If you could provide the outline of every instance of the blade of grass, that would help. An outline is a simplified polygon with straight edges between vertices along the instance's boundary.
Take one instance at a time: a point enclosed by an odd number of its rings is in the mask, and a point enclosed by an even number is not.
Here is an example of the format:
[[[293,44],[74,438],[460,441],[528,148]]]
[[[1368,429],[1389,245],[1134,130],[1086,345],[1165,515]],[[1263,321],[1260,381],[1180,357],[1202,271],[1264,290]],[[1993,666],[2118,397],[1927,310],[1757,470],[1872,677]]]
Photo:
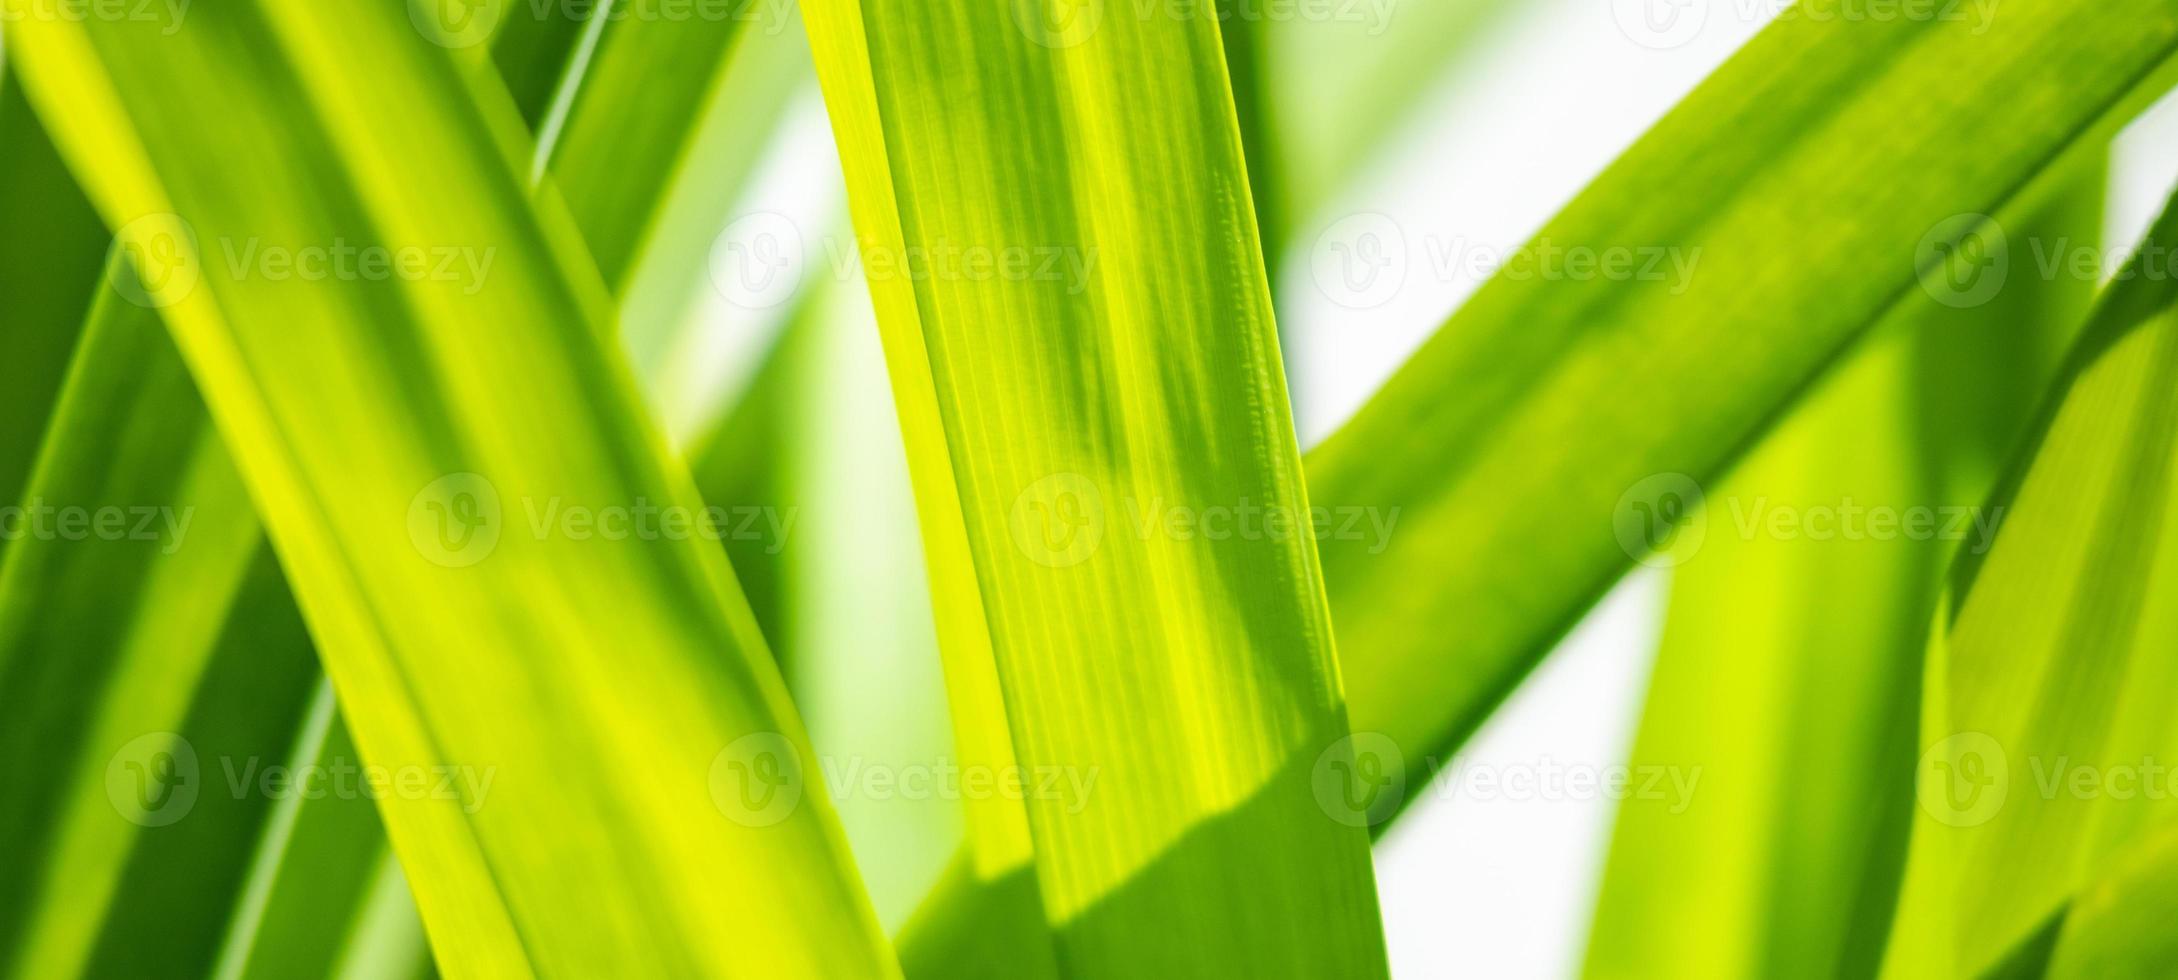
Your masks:
[[[2178,604],[2170,600],[2178,565],[2178,480],[2178,290],[2165,265],[2178,233],[2178,205],[2152,227],[2082,333],[2030,443],[1989,505],[2003,519],[1993,547],[1984,555],[1962,554],[1932,642],[1923,703],[1917,817],[1901,909],[1885,971],[1894,976],[1979,975],[2031,946],[2078,890],[2101,877],[2148,828],[2174,817],[2170,794],[2141,791],[2158,760],[2178,757],[2178,739],[2161,693],[2178,681],[2169,651],[2178,648]]]
[[[2081,321],[2095,285],[2092,277],[2031,278],[2024,270],[1985,306],[1953,310],[1926,296],[1905,301],[1856,354],[1813,392],[1703,503],[1704,541],[1673,567],[1672,602],[1633,760],[1634,770],[1698,772],[1697,793],[1670,804],[1637,796],[1622,800],[1586,963],[1592,977],[1867,976],[1878,964],[1901,876],[1910,822],[1920,658],[1950,552],[1988,542],[1952,534],[1952,517],[1983,501],[2055,368],[2066,333]],[[2017,253],[2097,241],[2105,160],[2093,153],[2064,169],[2055,197],[2009,223]]]
[[[597,343],[606,318],[603,288],[568,261],[569,223],[531,218],[516,179],[514,107],[485,101],[480,115],[456,64],[413,32],[401,10],[237,6],[199,11],[175,37],[154,39],[121,24],[31,24],[18,51],[35,96],[72,95],[61,142],[109,216],[181,213],[203,243],[344,241],[495,249],[494,272],[469,283],[338,281],[301,289],[200,261],[198,289],[159,297],[270,525],[367,758],[388,766],[497,766],[496,807],[442,801],[381,801],[408,867],[443,966],[454,973],[513,968],[677,973],[695,969],[886,973],[885,958],[822,800],[804,801],[776,825],[754,829],[724,818],[704,784],[712,763],[740,735],[763,735],[789,751],[802,740],[720,555],[692,540],[600,542],[502,532],[490,560],[465,568],[434,565],[428,537],[410,537],[404,519],[444,475],[471,473],[514,503],[555,499],[573,506],[689,505],[686,475],[659,455],[615,359]],[[251,146],[258,170],[280,178],[239,195],[204,147]],[[450,645],[483,652],[456,665],[426,653]],[[762,947],[730,942],[728,928],[769,934]],[[312,344],[288,343],[295,320],[313,323]],[[284,52],[284,60],[211,57],[232,51]],[[758,885],[723,893],[713,884],[729,875]]]
[[[490,39],[492,60],[522,116],[535,131],[545,119],[560,91],[582,75],[577,53],[597,3],[530,2],[526,0],[514,0],[499,8],[500,21]]]
[[[0,361],[0,507],[18,503],[79,336],[106,242],[104,230],[34,117],[11,70],[0,70],[0,213],[8,216],[0,231],[0,297],[0,336],[8,337],[8,356]],[[11,543],[0,536],[0,555]]]
[[[0,943],[8,975],[39,977],[141,968],[153,956],[161,969],[208,969],[220,928],[219,897],[236,887],[252,833],[269,803],[255,793],[226,793],[219,762],[276,756],[293,727],[313,670],[306,638],[269,553],[262,551],[247,499],[202,410],[172,411],[196,402],[191,383],[155,315],[108,288],[94,309],[29,494],[33,529],[0,561],[0,747],[9,771],[39,790],[0,797],[0,829],[20,850],[19,872],[0,878]],[[147,945],[131,926],[156,922],[166,942]],[[232,596],[226,604],[199,601],[205,594]]]
[[[2110,980],[2123,977],[2144,980],[2165,975],[2178,953],[2178,937],[2168,928],[2174,914],[2178,914],[2178,834],[2167,827],[2115,860],[2111,874],[2080,892],[2068,907],[2045,974],[2052,980]]]
[[[1038,5],[1020,5],[1018,19],[921,4],[827,0],[804,5],[865,256],[940,255],[946,248],[1036,250],[1077,263],[1078,279],[868,269],[916,488],[963,761],[979,765],[1007,752],[1030,771],[1096,779],[1079,800],[1029,794],[1035,886],[1062,974],[1381,975],[1385,968],[1364,836],[1319,805],[1311,770],[1353,764],[1310,541],[1295,534],[1205,540],[1136,531],[1134,508],[1306,510],[1225,65],[1212,15],[1135,17],[1118,7],[1047,20]],[[976,878],[986,880],[1021,865],[985,859],[1019,839],[989,841],[971,813]]]
[[[1310,495],[1320,506],[1398,515],[1394,533],[1329,536],[1323,557],[1356,731],[1381,732],[1402,750],[1411,786],[1470,732],[1636,556],[1613,530],[1630,494],[1658,473],[1712,479],[1916,281],[1916,246],[1952,214],[1995,211],[2066,148],[2148,98],[2137,86],[2178,44],[2178,15],[2160,4],[2064,2],[2008,9],[1981,33],[1960,22],[1783,19],[1759,35],[1546,227],[1533,245],[1648,256],[1679,270],[1621,282],[1600,273],[1499,275],[1462,308],[1348,425],[1309,456]],[[1389,819],[1401,800],[1388,793],[1377,820]]]
[[[83,626],[70,626],[76,620],[54,611],[74,608],[56,599],[52,592],[74,581],[150,574],[144,565],[173,580],[197,580],[201,587],[188,595],[157,591],[138,593],[149,607],[140,613],[154,623],[162,613],[156,604],[167,603],[207,610],[239,609],[252,616],[279,606],[289,620],[295,615],[286,601],[284,581],[234,580],[262,594],[245,595],[212,588],[212,582],[226,581],[213,553],[194,548],[167,555],[140,548],[125,555],[106,554],[91,575],[56,571],[13,579],[9,600],[17,610],[43,610],[39,658],[57,658],[59,638],[65,637],[69,669],[85,677],[98,676],[123,653],[121,642],[107,643],[99,626],[113,617],[112,594],[102,607],[80,609]],[[260,850],[261,863],[250,872],[257,903],[276,893],[283,897],[276,914],[315,925],[320,932],[349,924],[381,869],[358,858],[385,852],[385,844],[369,800],[327,798],[313,801],[298,814],[285,814],[283,822],[325,828],[319,833],[305,833],[300,841],[287,841],[280,821],[263,832],[281,839],[282,847]],[[194,432],[210,433],[210,422],[192,388],[186,385],[141,384],[124,379],[85,401],[96,408],[123,407],[141,425],[155,422],[172,426],[194,419]],[[150,465],[153,475],[171,463],[155,455],[146,460],[112,456],[99,426],[85,425],[55,433],[63,452],[74,451],[68,478],[75,481],[128,479],[129,466]],[[150,333],[136,326],[134,349],[123,351],[82,351],[81,356],[114,356],[145,359],[144,369],[182,378],[184,369],[172,346],[156,328],[155,315],[127,303],[110,303],[105,315],[151,323]],[[178,940],[199,941],[219,930],[200,913],[220,906],[213,891],[201,886],[185,903],[191,927],[166,910],[140,902],[128,907]],[[229,820],[223,811],[199,811],[189,831],[200,849],[216,839],[231,849],[258,836],[258,810],[244,806]],[[100,847],[73,852],[73,863],[54,872],[54,881],[98,880],[95,869],[123,854],[144,852],[134,837],[108,835]],[[253,733],[255,752],[225,752],[227,758],[273,757],[287,735],[284,709],[265,713],[270,727]],[[267,959],[247,941],[282,941],[295,931],[250,929],[243,937],[230,937],[224,962],[256,964]],[[86,687],[82,700],[68,704],[47,701],[39,709],[50,724],[73,717],[77,727],[89,725],[100,690]],[[248,520],[243,490],[233,478],[217,485],[197,488],[203,502],[223,505],[226,518]],[[193,673],[186,664],[204,662],[183,660],[170,672],[140,674],[144,682],[188,689],[218,682],[218,676]],[[111,910],[95,916],[96,903],[85,903],[82,911],[100,924],[97,936],[130,937],[144,924]],[[45,956],[84,955],[64,952],[96,938],[80,930],[61,937],[33,937]],[[195,445],[200,469],[232,473],[217,439],[201,439]],[[105,755],[93,751],[82,760],[81,778],[96,780],[103,771]],[[245,902],[236,909],[236,923],[257,921],[268,914],[264,908]],[[503,62],[517,54],[510,31],[501,33],[495,50]],[[273,963],[290,963],[297,947],[310,948],[309,942],[292,943],[268,956]],[[44,820],[54,815],[49,811],[24,811],[24,819]],[[95,229],[98,221],[84,202],[85,221]],[[112,371],[86,368],[94,377],[109,378]],[[175,654],[187,653],[188,643],[177,638]],[[72,728],[48,728],[46,739]],[[273,563],[269,549],[259,560],[269,567]],[[132,890],[124,883],[112,893],[126,895]],[[648,147],[626,146],[628,153],[643,153]],[[144,719],[150,729],[173,727]],[[90,556],[70,552],[69,563]],[[51,166],[66,181],[57,158]],[[133,703],[123,693],[115,696],[120,703]],[[98,449],[84,455],[87,444]],[[125,674],[114,683],[128,683]],[[41,144],[43,133],[33,130]]]
[[[292,772],[321,772],[320,796],[290,795],[276,807],[252,863],[253,879],[235,904],[214,976],[224,980],[248,980],[319,976],[356,976],[355,970],[336,968],[362,934],[385,976],[413,976],[430,964],[412,903],[370,799],[349,789],[365,778],[360,757],[335,712],[332,690],[321,682],[314,694],[288,763]]]

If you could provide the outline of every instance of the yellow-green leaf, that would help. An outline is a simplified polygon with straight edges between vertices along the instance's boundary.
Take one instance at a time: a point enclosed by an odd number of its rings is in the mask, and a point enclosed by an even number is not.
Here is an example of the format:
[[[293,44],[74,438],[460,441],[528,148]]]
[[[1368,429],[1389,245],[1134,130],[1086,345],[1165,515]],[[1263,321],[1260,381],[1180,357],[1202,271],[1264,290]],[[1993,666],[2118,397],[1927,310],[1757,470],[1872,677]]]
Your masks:
[[[1063,975],[1379,975],[1385,970],[1364,832],[1319,801],[1313,777],[1354,767],[1312,541],[1299,531],[1308,514],[1220,39],[1209,8],[1184,16],[1133,17],[1129,7],[821,1],[803,7],[841,154],[909,452],[964,765],[1017,765],[1080,791],[1023,793],[1031,841],[1010,828],[1004,802],[970,814],[974,878],[991,881],[1032,862],[1035,886]],[[1283,515],[1283,531],[1198,532],[1246,508]]]
[[[812,793],[774,813],[737,794],[732,764],[793,766],[804,740],[720,552],[684,533],[597,537],[531,514],[654,509],[701,514],[685,471],[664,454],[609,337],[610,307],[563,214],[532,212],[520,179],[521,129],[512,103],[473,88],[465,66],[425,39],[402,8],[239,3],[199,9],[170,37],[125,24],[24,20],[16,59],[66,155],[109,221],[149,240],[177,235],[183,262],[157,270],[196,277],[153,282],[158,300],[270,530],[366,760],[393,769],[496,774],[489,792],[379,801],[446,972],[788,973],[883,974],[892,970],[824,799]],[[451,278],[339,276],[303,283],[229,256],[251,244],[284,249],[385,248],[453,258]],[[231,164],[240,153],[251,162],[246,183]]]

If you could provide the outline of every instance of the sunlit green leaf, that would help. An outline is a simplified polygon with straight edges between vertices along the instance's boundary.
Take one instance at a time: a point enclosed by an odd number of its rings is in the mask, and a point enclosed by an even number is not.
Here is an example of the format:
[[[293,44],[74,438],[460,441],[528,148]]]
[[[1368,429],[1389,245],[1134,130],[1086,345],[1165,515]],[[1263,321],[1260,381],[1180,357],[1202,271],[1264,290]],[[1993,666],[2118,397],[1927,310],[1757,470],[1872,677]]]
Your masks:
[[[2174,816],[2168,759],[2178,758],[2178,737],[2164,693],[2178,683],[2178,611],[2170,584],[2178,574],[2178,480],[2178,286],[2167,263],[2178,235],[2178,208],[2162,217],[2118,275],[2077,343],[2026,452],[1989,505],[2004,521],[1987,554],[1963,554],[1932,644],[1922,707],[1917,816],[1904,899],[1885,971],[1894,976],[1979,975],[2032,945],[2079,890],[2104,877],[2146,831]]]
[[[1080,790],[1024,794],[1038,895],[1063,974],[1380,975],[1384,969],[1364,833],[1318,799],[1311,776],[1353,767],[1310,540],[1295,531],[1305,501],[1218,32],[1206,9],[1181,18],[993,4],[974,11],[924,4],[830,0],[804,4],[884,340],[916,489],[963,763],[1016,764]],[[1003,813],[971,813],[972,875],[990,881],[1026,863]],[[1284,514],[1286,532],[1197,535],[1161,523],[1251,506]],[[987,272],[974,273],[966,250],[983,250]]]
[[[1632,764],[1637,772],[1669,771],[1687,796],[1639,794],[1621,800],[1586,970],[1595,977],[1869,976],[1881,954],[1901,875],[1911,814],[1916,711],[1927,630],[1951,552],[1986,548],[1994,519],[1978,510],[2054,370],[2063,338],[2082,318],[2096,282],[2069,273],[2045,280],[2025,263],[2032,252],[2094,247],[2102,206],[2103,157],[2092,153],[2066,170],[2061,194],[2011,223],[2020,273],[1984,304],[1954,310],[1927,296],[1909,296],[1846,365],[1822,382],[1728,478],[1701,494],[1698,547],[1674,554],[1672,600]]]
[[[445,969],[454,974],[512,970],[684,974],[694,971],[885,973],[890,968],[823,798],[808,794],[762,827],[727,775],[733,761],[794,765],[802,739],[721,554],[706,542],[658,533],[610,540],[528,522],[531,508],[677,508],[698,513],[685,472],[659,454],[622,363],[600,342],[611,315],[564,216],[532,217],[518,177],[522,139],[512,103],[482,98],[400,9],[237,5],[200,9],[170,38],[121,23],[28,22],[14,38],[35,102],[69,96],[59,141],[114,225],[152,216],[156,233],[181,234],[196,284],[152,279],[165,314],[269,525],[366,760],[395,769],[496,774],[489,794],[379,800]],[[468,257],[466,279],[334,277],[304,287],[221,254],[255,240],[298,250],[336,240]],[[240,189],[224,162],[244,146],[260,179]],[[272,61],[214,56],[236,50],[287,52]],[[434,506],[471,520],[433,524]],[[736,931],[767,935],[762,945],[733,942]]]
[[[1627,529],[1661,478],[1713,479],[1806,385],[1889,309],[1934,255],[1954,215],[1998,210],[2065,148],[2111,117],[2178,42],[2178,13],[2161,4],[2064,1],[2009,7],[1982,30],[1965,20],[1785,18],[1763,31],[1540,232],[1533,250],[1584,248],[1596,264],[1585,275],[1566,265],[1498,276],[1465,305],[1346,427],[1309,455],[1310,499],[1321,508],[1399,516],[1390,534],[1329,534],[1322,553],[1355,730],[1384,733],[1402,752],[1412,785],[1425,776],[1428,761],[1460,743],[1570,625],[1649,545]]]
[[[0,336],[7,339],[7,356],[0,359],[0,506],[18,502],[84,320],[106,242],[104,230],[68,174],[33,115],[11,71],[0,71],[0,215],[0,298]],[[8,541],[0,538],[0,555],[8,549]]]

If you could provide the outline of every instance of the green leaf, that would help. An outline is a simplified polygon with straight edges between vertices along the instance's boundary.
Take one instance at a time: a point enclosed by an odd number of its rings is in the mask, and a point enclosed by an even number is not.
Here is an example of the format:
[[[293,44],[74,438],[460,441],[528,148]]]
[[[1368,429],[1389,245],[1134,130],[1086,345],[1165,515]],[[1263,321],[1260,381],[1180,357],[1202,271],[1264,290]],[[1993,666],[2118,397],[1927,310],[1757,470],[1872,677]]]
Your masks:
[[[1391,535],[1331,534],[1321,547],[1355,731],[1382,733],[1403,752],[1410,786],[1426,778],[1428,761],[1458,745],[1578,617],[1647,547],[1637,534],[1622,542],[1613,515],[1638,529],[1637,498],[1665,474],[1710,481],[1913,284],[1933,229],[1955,214],[1998,210],[2065,148],[2147,96],[2135,88],[2178,44],[2178,13],[2159,3],[2062,1],[2008,9],[1983,30],[1963,20],[1781,19],[1753,40],[1540,232],[1527,274],[1499,275],[1463,307],[1346,427],[1309,455],[1310,499],[1319,506],[1397,516]],[[1658,261],[1648,277],[1552,274],[1537,267],[1551,246]]]
[[[290,923],[270,930],[252,927],[230,937],[221,970],[255,970],[296,976],[296,956],[333,956],[338,946],[315,942],[348,927],[384,874],[385,842],[369,799],[325,797],[299,809],[283,804],[273,825],[262,832],[281,846],[261,848],[250,874],[255,891],[282,895],[276,912]],[[280,578],[231,579],[219,565],[220,556],[203,549],[135,549],[124,553],[99,553],[84,573],[61,571],[95,555],[78,549],[40,575],[22,575],[12,580],[8,602],[26,618],[37,617],[38,658],[57,658],[65,648],[67,669],[88,677],[108,673],[126,650],[126,636],[109,637],[99,626],[118,620],[116,596],[109,592],[89,604],[65,591],[80,581],[125,580],[153,573],[178,581],[197,581],[200,587],[188,593],[139,591],[143,620],[155,623],[175,613],[161,604],[244,616],[271,615],[288,622],[296,617]],[[94,410],[126,414],[132,425],[158,424],[198,434],[210,433],[210,422],[192,386],[149,384],[134,375],[115,378],[110,367],[95,365],[83,369],[108,389],[80,400]],[[137,479],[155,478],[173,462],[155,453],[140,459],[107,453],[111,440],[97,424],[57,430],[48,451],[71,453],[69,481],[129,480],[132,466],[149,468]],[[78,356],[143,359],[139,374],[182,379],[185,370],[170,341],[158,331],[155,315],[128,303],[110,303],[104,315],[138,320],[129,351],[109,341]],[[241,486],[216,438],[196,439],[197,468],[230,475],[223,481],[198,488],[189,506],[212,506],[249,534],[255,526]],[[185,930],[173,911],[139,901],[115,906],[152,922],[178,940],[199,942],[218,935],[219,923],[200,914],[223,907],[205,878],[194,893],[176,899],[195,926]],[[258,808],[197,811],[190,830],[195,849],[243,847],[260,835]],[[241,741],[250,751],[226,751],[223,759],[276,758],[293,731],[290,719],[303,702],[297,694],[273,709],[251,712],[262,724]],[[40,706],[47,741],[92,725],[99,691],[93,688],[78,702],[49,701]],[[187,637],[176,636],[170,653],[179,658],[175,670],[142,674],[147,682],[191,689],[223,682],[217,674],[203,672],[203,660],[190,660]],[[127,938],[144,927],[141,921],[108,911],[97,935]],[[58,873],[60,880],[72,880],[86,864],[112,860],[111,854],[90,849],[74,855],[77,870]],[[512,27],[500,34],[495,49],[503,64],[519,54]],[[106,754],[93,752],[81,760],[82,778],[96,779],[104,772]],[[262,908],[239,908],[236,927],[265,917]],[[130,836],[99,837],[123,854],[137,842]],[[63,945],[91,941],[88,933],[54,940]],[[281,825],[317,828],[297,839]],[[97,217],[82,203],[82,220],[96,230]],[[31,148],[49,145],[33,123]],[[57,159],[50,164],[59,181],[68,181]],[[51,807],[24,818],[49,820]],[[145,719],[151,730],[169,726],[154,719]],[[109,698],[123,705],[132,703],[124,693]],[[214,589],[212,582],[229,582],[234,589]],[[273,566],[269,549],[257,561]],[[278,947],[269,952],[256,948],[262,942]],[[392,958],[397,969],[407,966],[400,957]],[[390,897],[404,902],[405,891]]]
[[[803,7],[843,162],[909,453],[964,765],[1016,764],[1082,787],[1082,794],[1025,793],[1035,884],[1062,974],[1381,975],[1385,967],[1364,834],[1318,800],[1311,776],[1353,768],[1313,549],[1294,521],[1307,509],[1219,35],[1207,8],[1186,17],[1131,17],[1125,7],[962,9],[930,4],[826,0]],[[974,878],[999,879],[1027,863],[1001,804],[969,815]],[[1284,514],[1285,534],[1182,535],[1138,522],[1248,508]],[[969,271],[973,249],[988,257],[983,275]]]
[[[100,291],[21,516],[26,533],[0,562],[0,756],[24,784],[41,788],[0,797],[0,830],[21,849],[20,873],[0,878],[0,943],[11,976],[208,971],[217,948],[225,903],[239,887],[252,835],[270,804],[255,792],[227,792],[222,765],[278,756],[293,729],[315,671],[303,627],[251,516],[249,503],[155,314],[122,298],[134,283]],[[156,928],[165,942],[143,943],[145,928]]]
[[[308,796],[299,791],[279,801],[252,862],[253,878],[236,903],[215,975],[225,980],[321,976],[416,976],[428,970],[430,961],[405,880],[389,847],[370,797],[360,792],[368,772],[335,712],[331,687],[318,686],[287,764],[290,772],[321,772]]]
[[[1904,898],[1886,971],[1895,976],[1974,975],[1987,971],[2030,942],[2081,888],[2102,878],[2146,831],[2174,817],[2167,759],[2178,758],[2178,740],[2162,693],[2178,683],[2178,604],[2170,600],[2178,565],[2178,480],[2178,285],[2169,276],[2168,252],[2178,237],[2178,206],[2159,220],[2118,276],[2076,345],[2029,446],[1989,506],[2004,522],[1986,555],[1963,554],[1931,648],[1923,706],[1916,823]]]
[[[2091,154],[2065,167],[2057,198],[2010,222],[2017,275],[1985,306],[1953,310],[1925,296],[1911,296],[1839,370],[1823,380],[1729,477],[1702,495],[1698,548],[1674,554],[1672,600],[1632,764],[1636,772],[1673,771],[1675,784],[1697,787],[1687,798],[1636,795],[1622,799],[1587,960],[1591,976],[1867,976],[1879,962],[1902,874],[1911,814],[1921,656],[1950,552],[1988,546],[1974,517],[2055,369],[2064,336],[2081,321],[2095,284],[2092,278],[2043,279],[2025,267],[2029,252],[2097,242],[2105,161]]]
[[[103,227],[66,170],[29,107],[11,71],[0,71],[0,214],[8,215],[0,234],[0,336],[8,337],[8,356],[0,361],[0,506],[18,503],[77,340],[107,241]],[[0,537],[0,555],[10,546]]]
[[[707,542],[663,534],[610,541],[527,524],[528,508],[680,508],[700,514],[686,473],[661,452],[621,361],[602,341],[610,322],[604,288],[580,256],[564,214],[533,216],[519,180],[520,128],[512,103],[480,90],[397,9],[240,4],[201,9],[170,38],[121,23],[24,22],[17,60],[70,160],[116,226],[157,214],[151,231],[185,231],[194,289],[173,281],[154,292],[265,517],[366,759],[391,769],[496,773],[489,795],[379,801],[446,971],[884,973],[892,970],[824,799],[809,793],[781,813],[752,811],[734,791],[730,762],[795,764],[805,743],[721,554]],[[251,240],[294,248],[334,244],[434,250],[479,262],[459,281],[341,277],[300,285],[226,259]],[[242,194],[225,160],[247,146],[257,179]],[[432,505],[477,518],[439,538]]]
[[[618,295],[641,256],[666,196],[659,190],[673,183],[732,46],[745,25],[737,16],[696,16],[684,19],[635,13],[628,16],[611,15],[590,25],[596,39],[578,47],[573,68],[581,83],[563,92],[565,105],[547,116],[539,133],[535,173],[551,172],[609,289]],[[716,4],[700,6],[699,11],[719,12],[734,8]],[[676,79],[676,84],[659,85],[659,79]]]
[[[2171,963],[2178,957],[2178,939],[2168,927],[2174,913],[2178,913],[2178,834],[2166,828],[2115,860],[2112,873],[2081,891],[2068,908],[2046,974],[2053,980],[2146,980],[2167,975]]]
[[[508,0],[496,9],[500,20],[491,38],[491,58],[524,120],[535,130],[546,118],[561,90],[580,79],[582,64],[577,56],[597,4]],[[482,9],[488,17],[494,9],[488,3]]]

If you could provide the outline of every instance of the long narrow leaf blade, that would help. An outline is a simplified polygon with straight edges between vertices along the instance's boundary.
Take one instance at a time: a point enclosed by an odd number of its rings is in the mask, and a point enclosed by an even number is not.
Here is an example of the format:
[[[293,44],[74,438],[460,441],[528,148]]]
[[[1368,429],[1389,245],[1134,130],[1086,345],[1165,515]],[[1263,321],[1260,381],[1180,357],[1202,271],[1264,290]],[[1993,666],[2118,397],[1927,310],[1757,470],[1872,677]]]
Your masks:
[[[1994,546],[1984,555],[1962,555],[1950,605],[1939,618],[1926,681],[1916,823],[1906,895],[1886,969],[1891,976],[1978,975],[2036,945],[2078,890],[2108,875],[2113,859],[2178,813],[2171,794],[2156,788],[2178,746],[2164,694],[2178,683],[2178,606],[2178,429],[2178,288],[2161,264],[2178,235],[2178,205],[2160,219],[2119,275],[2080,338],[2026,453],[1990,506],[2004,515]]]
[[[239,4],[199,10],[172,38],[113,24],[25,22],[18,59],[44,109],[67,100],[61,144],[117,226],[148,214],[188,222],[198,284],[156,294],[278,545],[364,755],[382,766],[495,774],[488,800],[475,784],[457,798],[381,800],[444,968],[455,974],[520,970],[680,975],[692,972],[885,973],[891,969],[823,799],[804,798],[768,826],[751,826],[715,772],[742,745],[775,761],[798,754],[801,735],[720,554],[687,536],[608,540],[530,529],[529,507],[672,507],[699,514],[686,474],[662,456],[605,336],[604,290],[569,254],[566,219],[531,217],[510,150],[521,142],[511,103],[477,103],[456,62],[424,40],[401,9]],[[257,240],[295,248],[337,239],[385,248],[464,250],[479,263],[462,282],[349,278],[299,285],[222,263],[221,250]],[[258,179],[241,186],[219,146],[248,147]],[[433,538],[431,514],[469,516],[464,528]],[[484,520],[474,507],[496,495],[507,509]],[[284,52],[284,59],[236,58],[236,51]],[[738,931],[768,936],[762,945],[733,941]]]
[[[1356,731],[1381,732],[1402,750],[1411,785],[1420,785],[1429,762],[1463,741],[1581,612],[1642,554],[1646,543],[1623,534],[1661,473],[1711,480],[1821,371],[1886,312],[1936,254],[1930,233],[1956,214],[1993,212],[2128,97],[2178,43],[2178,12],[2161,3],[2060,1],[2008,7],[1982,31],[1960,20],[1784,18],[1763,32],[1553,220],[1531,246],[1534,262],[1493,279],[1340,431],[1309,455],[1310,497],[1320,506],[1399,513],[1391,534],[1330,535],[1322,552]],[[1596,264],[1570,265],[1545,258],[1577,249]],[[1399,806],[1389,793],[1379,820]]]
[[[1725,481],[1705,491],[1699,546],[1672,554],[1672,602],[1633,757],[1634,772],[1676,771],[1698,788],[1686,798],[1622,800],[1586,964],[1595,977],[1754,976],[1866,976],[1879,962],[1901,879],[1913,807],[1912,770],[1922,655],[1950,553],[1987,548],[1991,522],[1979,508],[2053,374],[2065,335],[2081,321],[2096,283],[2067,273],[2053,279],[2021,274],[1981,305],[1952,310],[1928,297],[1910,297],[1851,360],[1828,378]],[[2092,153],[2067,170],[2054,198],[2008,226],[2022,251],[2097,241],[2105,159]]]
[[[1004,719],[998,733],[962,727],[959,742],[1005,738],[1025,770],[1094,782],[1079,799],[1027,794],[1036,886],[1065,975],[1380,975],[1385,967],[1364,835],[1319,804],[1312,778],[1321,761],[1353,766],[1312,545],[1300,534],[1183,535],[1144,528],[1139,515],[1255,507],[1306,520],[1296,451],[1218,31],[1208,9],[1184,18],[1095,15],[1093,6],[1051,19],[1042,5],[824,1],[804,5],[865,255],[934,262],[888,274],[867,262],[909,452],[956,709]],[[955,247],[1011,263],[988,275],[936,265]],[[998,690],[967,690],[991,675]]]

